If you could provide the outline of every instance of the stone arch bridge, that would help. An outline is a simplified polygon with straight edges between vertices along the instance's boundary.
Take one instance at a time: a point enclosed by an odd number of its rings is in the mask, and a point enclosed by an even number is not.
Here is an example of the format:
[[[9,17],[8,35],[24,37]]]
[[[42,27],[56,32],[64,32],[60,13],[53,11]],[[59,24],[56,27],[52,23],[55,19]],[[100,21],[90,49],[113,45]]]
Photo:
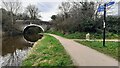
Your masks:
[[[23,32],[26,27],[34,26],[39,27],[44,31],[45,31],[50,28],[50,23],[46,21],[34,20],[16,20],[16,24],[15,22],[14,27],[15,28],[18,30]]]

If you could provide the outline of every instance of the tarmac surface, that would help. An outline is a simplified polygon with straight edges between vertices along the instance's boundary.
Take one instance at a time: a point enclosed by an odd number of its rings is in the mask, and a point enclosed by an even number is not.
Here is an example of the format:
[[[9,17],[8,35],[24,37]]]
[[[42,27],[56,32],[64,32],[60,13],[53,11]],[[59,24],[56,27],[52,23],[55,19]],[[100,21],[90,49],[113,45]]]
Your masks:
[[[64,38],[56,35],[50,34],[48,34],[54,37],[60,41],[60,42],[71,57],[73,61],[76,66],[118,66],[119,65],[117,60],[111,57],[97,51],[88,47],[78,43],[73,40]]]

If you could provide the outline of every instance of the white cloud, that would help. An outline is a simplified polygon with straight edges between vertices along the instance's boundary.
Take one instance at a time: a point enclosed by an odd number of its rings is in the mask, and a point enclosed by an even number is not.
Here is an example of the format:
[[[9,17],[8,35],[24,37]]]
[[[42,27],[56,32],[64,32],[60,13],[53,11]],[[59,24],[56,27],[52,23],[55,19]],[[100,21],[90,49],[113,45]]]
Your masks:
[[[112,6],[107,12],[108,15],[118,15],[118,3],[117,3],[113,5]]]
[[[51,16],[57,14],[54,12],[41,12],[41,16],[43,16],[39,19],[42,19],[44,21],[50,21],[51,20]]]
[[[2,8],[2,2],[0,0],[0,8]]]
[[[106,11],[107,15],[118,15],[118,3],[116,3],[112,5],[107,7]],[[104,12],[103,11],[98,13],[100,13],[100,15],[103,15]],[[110,8],[110,9],[107,8],[111,7]]]
[[[56,15],[58,11],[58,7],[61,2],[41,2],[41,4],[40,2],[38,6],[41,12],[40,13],[40,15],[43,17],[39,18],[45,21],[47,21],[51,20],[51,16],[54,15]]]
[[[27,5],[32,4],[36,5],[39,9],[41,12],[39,13],[41,16],[41,18],[39,19],[46,21],[47,21],[51,20],[51,16],[57,14],[56,12],[57,12],[58,5],[62,2],[58,1],[60,2],[56,2],[55,0],[54,1],[40,0],[21,0],[24,8],[24,10],[26,6],[27,8]]]

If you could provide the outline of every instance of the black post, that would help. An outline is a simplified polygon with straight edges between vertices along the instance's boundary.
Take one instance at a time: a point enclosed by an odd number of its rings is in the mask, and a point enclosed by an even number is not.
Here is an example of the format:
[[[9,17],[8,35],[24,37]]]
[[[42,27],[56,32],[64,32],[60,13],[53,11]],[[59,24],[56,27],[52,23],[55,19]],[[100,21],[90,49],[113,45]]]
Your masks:
[[[105,48],[105,29],[106,17],[106,4],[104,4],[104,14],[103,27],[103,31],[104,29],[103,34],[103,45]]]

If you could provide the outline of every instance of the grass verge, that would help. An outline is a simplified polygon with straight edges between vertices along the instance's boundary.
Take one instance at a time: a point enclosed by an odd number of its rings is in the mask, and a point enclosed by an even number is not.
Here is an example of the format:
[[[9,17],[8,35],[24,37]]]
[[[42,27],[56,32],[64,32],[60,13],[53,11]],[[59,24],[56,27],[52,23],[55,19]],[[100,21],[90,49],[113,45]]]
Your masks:
[[[118,52],[119,52],[119,50],[120,44],[119,46],[120,42],[106,42],[106,47],[103,47],[102,45],[102,41],[75,41],[77,42],[84,45],[94,49],[100,52],[108,55],[118,60],[119,62],[120,60],[119,61],[120,56]]]
[[[66,34],[64,34],[58,31],[47,31],[47,33],[55,34],[69,39],[85,39],[86,38],[86,34],[88,33],[84,32],[78,32]],[[102,33],[90,33],[90,39],[102,39],[103,37]],[[119,35],[119,34],[110,33],[106,33],[106,39],[116,39],[120,38]]]
[[[45,35],[42,40],[38,40],[36,44],[34,45],[27,58],[23,61],[22,66],[73,66],[73,63],[70,57],[66,52],[64,49],[64,48],[57,39],[51,36],[47,35]]]

